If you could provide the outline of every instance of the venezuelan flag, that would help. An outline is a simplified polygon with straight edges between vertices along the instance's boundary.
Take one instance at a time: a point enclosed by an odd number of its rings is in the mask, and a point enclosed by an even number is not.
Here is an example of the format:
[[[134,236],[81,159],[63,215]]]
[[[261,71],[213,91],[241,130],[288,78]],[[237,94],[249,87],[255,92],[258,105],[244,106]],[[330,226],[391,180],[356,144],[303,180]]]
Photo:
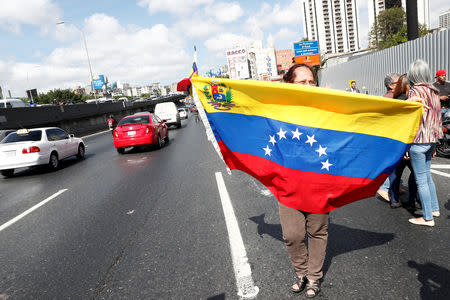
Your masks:
[[[256,178],[268,188],[281,203],[292,208],[314,213],[325,213],[349,203],[375,195],[378,188],[394,169],[413,141],[419,126],[423,110],[422,105],[416,103],[322,88],[283,83],[205,78],[200,76],[194,76],[191,80],[194,87],[194,97],[201,102],[223,158],[230,169],[238,169],[247,173]]]

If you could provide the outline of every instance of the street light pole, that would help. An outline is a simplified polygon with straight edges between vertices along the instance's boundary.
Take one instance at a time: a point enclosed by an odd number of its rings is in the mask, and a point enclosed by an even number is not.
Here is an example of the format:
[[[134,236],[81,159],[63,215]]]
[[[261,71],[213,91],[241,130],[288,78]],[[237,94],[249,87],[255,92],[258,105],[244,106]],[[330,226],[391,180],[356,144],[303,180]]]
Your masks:
[[[62,25],[66,23],[70,23],[81,32],[83,39],[86,53],[87,57],[90,74],[90,82],[92,89],[93,87],[94,93],[95,102],[97,105],[96,91],[93,82],[93,77],[91,65],[89,56],[88,51],[86,39],[84,32],[77,26],[74,23],[70,22],[60,21],[62,22],[57,22],[56,25]]]

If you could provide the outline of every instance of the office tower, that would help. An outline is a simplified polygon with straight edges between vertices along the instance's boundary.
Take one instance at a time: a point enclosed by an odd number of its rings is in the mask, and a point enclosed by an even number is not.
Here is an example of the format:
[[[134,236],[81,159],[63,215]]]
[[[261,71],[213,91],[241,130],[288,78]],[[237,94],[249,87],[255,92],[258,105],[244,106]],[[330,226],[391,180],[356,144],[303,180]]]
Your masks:
[[[320,53],[342,53],[360,50],[358,12],[356,4],[356,0],[301,0],[301,13],[302,13],[304,36],[309,40],[317,40],[319,43]]]

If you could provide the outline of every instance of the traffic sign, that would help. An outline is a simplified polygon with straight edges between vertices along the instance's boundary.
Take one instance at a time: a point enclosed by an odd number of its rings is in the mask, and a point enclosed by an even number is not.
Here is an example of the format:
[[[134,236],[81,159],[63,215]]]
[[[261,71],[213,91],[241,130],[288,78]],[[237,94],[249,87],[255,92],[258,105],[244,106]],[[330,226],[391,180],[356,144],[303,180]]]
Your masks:
[[[294,50],[299,50],[315,48],[319,48],[318,41],[306,41],[302,42],[298,42],[294,43]]]
[[[299,56],[314,55],[319,54],[319,48],[312,48],[308,49],[294,49],[294,54],[295,56]]]

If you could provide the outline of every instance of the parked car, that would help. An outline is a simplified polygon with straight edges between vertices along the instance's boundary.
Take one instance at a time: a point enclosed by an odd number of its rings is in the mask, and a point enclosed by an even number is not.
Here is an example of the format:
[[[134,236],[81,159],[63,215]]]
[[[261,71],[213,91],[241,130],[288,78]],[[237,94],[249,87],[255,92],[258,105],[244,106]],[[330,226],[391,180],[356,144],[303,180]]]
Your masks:
[[[5,108],[22,107],[26,107],[26,105],[22,100],[18,99],[8,98],[10,99],[0,99],[0,108]]]
[[[152,113],[144,112],[122,118],[113,133],[114,146],[119,154],[124,154],[125,148],[144,145],[154,145],[158,148],[161,148],[165,142],[165,144],[169,143],[169,139],[168,130],[165,122]]]
[[[54,170],[58,168],[60,160],[76,155],[79,159],[83,159],[85,155],[85,142],[80,138],[76,138],[73,134],[68,134],[60,128],[54,127],[44,127],[46,128],[26,129],[21,129],[7,135],[0,143],[0,172],[3,176],[8,177],[12,176],[16,168],[37,166],[40,165],[47,165]]]
[[[186,119],[188,118],[188,114],[186,109],[182,108],[178,108],[178,111],[180,115],[181,120],[182,119]]]
[[[162,102],[164,103],[160,103],[156,104],[154,112],[161,120],[166,120],[166,122],[167,126],[174,125],[176,125],[178,129],[179,128],[181,127],[181,120],[180,115],[174,102]]]

